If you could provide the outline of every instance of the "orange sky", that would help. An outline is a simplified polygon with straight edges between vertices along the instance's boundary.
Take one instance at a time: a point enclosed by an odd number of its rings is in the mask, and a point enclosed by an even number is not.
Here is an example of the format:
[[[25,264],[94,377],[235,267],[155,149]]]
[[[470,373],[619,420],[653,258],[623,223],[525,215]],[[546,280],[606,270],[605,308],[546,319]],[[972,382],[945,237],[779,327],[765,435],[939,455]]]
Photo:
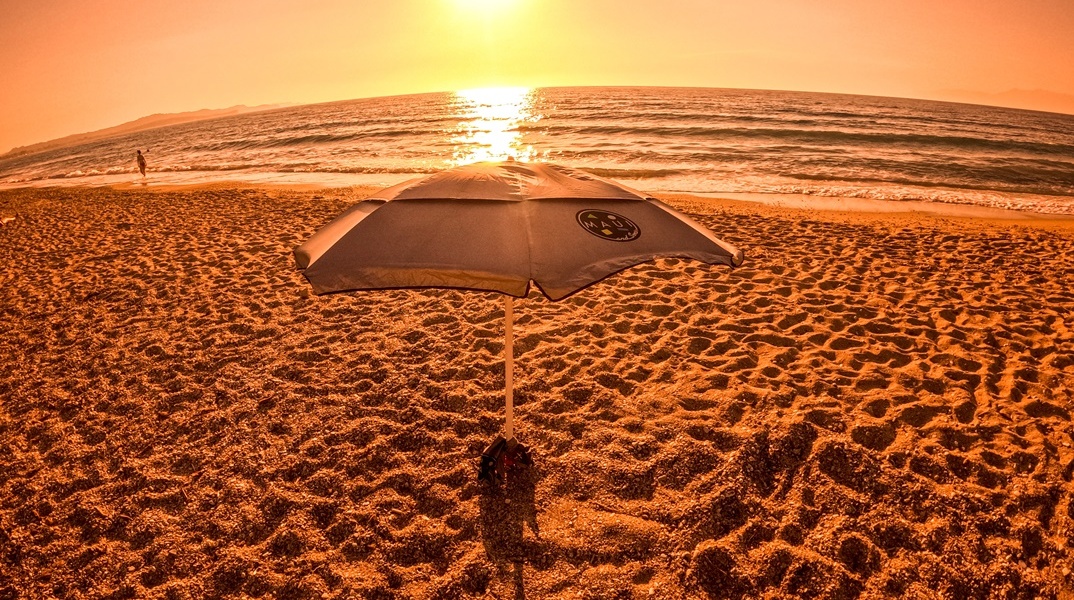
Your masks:
[[[1074,0],[756,0],[204,0],[148,2],[101,0],[0,0],[0,150],[115,125],[149,114],[271,103],[303,103],[486,86],[663,85],[803,90],[984,101],[1074,112]],[[988,96],[1014,90],[1026,93]]]

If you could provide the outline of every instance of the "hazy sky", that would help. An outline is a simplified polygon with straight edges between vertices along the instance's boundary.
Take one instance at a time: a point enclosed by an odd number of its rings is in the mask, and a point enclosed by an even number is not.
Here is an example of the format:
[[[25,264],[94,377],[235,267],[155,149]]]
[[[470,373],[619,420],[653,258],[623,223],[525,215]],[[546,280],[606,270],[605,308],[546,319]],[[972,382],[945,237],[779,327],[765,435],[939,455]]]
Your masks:
[[[1074,111],[1074,0],[589,0],[192,0],[174,1],[0,0],[0,150],[115,125],[151,114],[269,103],[303,103],[488,86],[665,85],[825,91],[964,100],[1014,90],[1034,91],[1017,102],[1045,109]]]

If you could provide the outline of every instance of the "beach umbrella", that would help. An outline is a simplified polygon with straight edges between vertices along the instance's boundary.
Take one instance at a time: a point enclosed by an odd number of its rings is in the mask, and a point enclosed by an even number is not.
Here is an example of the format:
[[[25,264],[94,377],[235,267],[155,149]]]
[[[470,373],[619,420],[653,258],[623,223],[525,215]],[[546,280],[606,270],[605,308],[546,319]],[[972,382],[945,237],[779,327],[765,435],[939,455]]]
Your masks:
[[[342,213],[294,251],[296,263],[317,294],[359,290],[436,287],[491,291],[505,294],[505,370],[506,404],[504,432],[482,456],[482,477],[500,478],[513,461],[529,464],[527,451],[515,439],[513,425],[513,297],[526,297],[532,283],[551,300],[559,300],[628,267],[659,258],[678,257],[737,267],[744,259],[741,251],[717,238],[700,224],[647,194],[579,170],[549,164],[508,161],[477,163],[450,169],[380,190]]]

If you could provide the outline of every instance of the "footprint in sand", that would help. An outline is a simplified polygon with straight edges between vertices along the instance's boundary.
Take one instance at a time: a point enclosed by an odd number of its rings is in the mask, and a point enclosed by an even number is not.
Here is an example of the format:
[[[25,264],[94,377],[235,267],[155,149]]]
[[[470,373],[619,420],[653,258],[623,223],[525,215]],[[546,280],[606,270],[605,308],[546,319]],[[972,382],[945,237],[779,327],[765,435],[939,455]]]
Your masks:
[[[919,428],[923,427],[931,421],[938,415],[948,410],[945,406],[917,405],[905,408],[899,414],[898,419],[914,427]]]
[[[866,413],[877,418],[881,418],[885,416],[890,406],[890,402],[886,399],[877,399],[865,405],[863,409]]]
[[[846,337],[840,336],[832,339],[831,340],[828,345],[831,349],[838,351],[848,350],[852,348],[858,348],[864,346],[866,342]]]
[[[857,443],[870,449],[880,451],[884,450],[894,442],[896,437],[896,430],[890,423],[881,423],[879,424],[872,424],[862,425],[855,427],[851,430],[851,438]]]
[[[967,400],[955,406],[953,410],[957,420],[963,424],[967,424],[973,421],[977,408],[976,402],[972,400]]]
[[[809,313],[803,312],[786,316],[775,325],[782,330],[787,331],[806,320],[809,316]]]

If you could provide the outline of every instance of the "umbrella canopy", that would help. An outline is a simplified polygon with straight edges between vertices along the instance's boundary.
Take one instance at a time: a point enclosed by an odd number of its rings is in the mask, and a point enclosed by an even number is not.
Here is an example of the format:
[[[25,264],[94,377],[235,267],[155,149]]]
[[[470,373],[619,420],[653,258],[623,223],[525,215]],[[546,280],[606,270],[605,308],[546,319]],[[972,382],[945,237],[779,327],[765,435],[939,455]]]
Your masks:
[[[296,263],[318,294],[366,289],[439,287],[487,290],[524,298],[532,280],[549,299],[559,300],[595,282],[636,264],[664,257],[691,258],[708,263],[738,266],[743,261],[743,252],[713,236],[707,229],[669,206],[641,192],[578,170],[554,165],[508,161],[470,164],[386,188],[346,211],[295,250]]]

